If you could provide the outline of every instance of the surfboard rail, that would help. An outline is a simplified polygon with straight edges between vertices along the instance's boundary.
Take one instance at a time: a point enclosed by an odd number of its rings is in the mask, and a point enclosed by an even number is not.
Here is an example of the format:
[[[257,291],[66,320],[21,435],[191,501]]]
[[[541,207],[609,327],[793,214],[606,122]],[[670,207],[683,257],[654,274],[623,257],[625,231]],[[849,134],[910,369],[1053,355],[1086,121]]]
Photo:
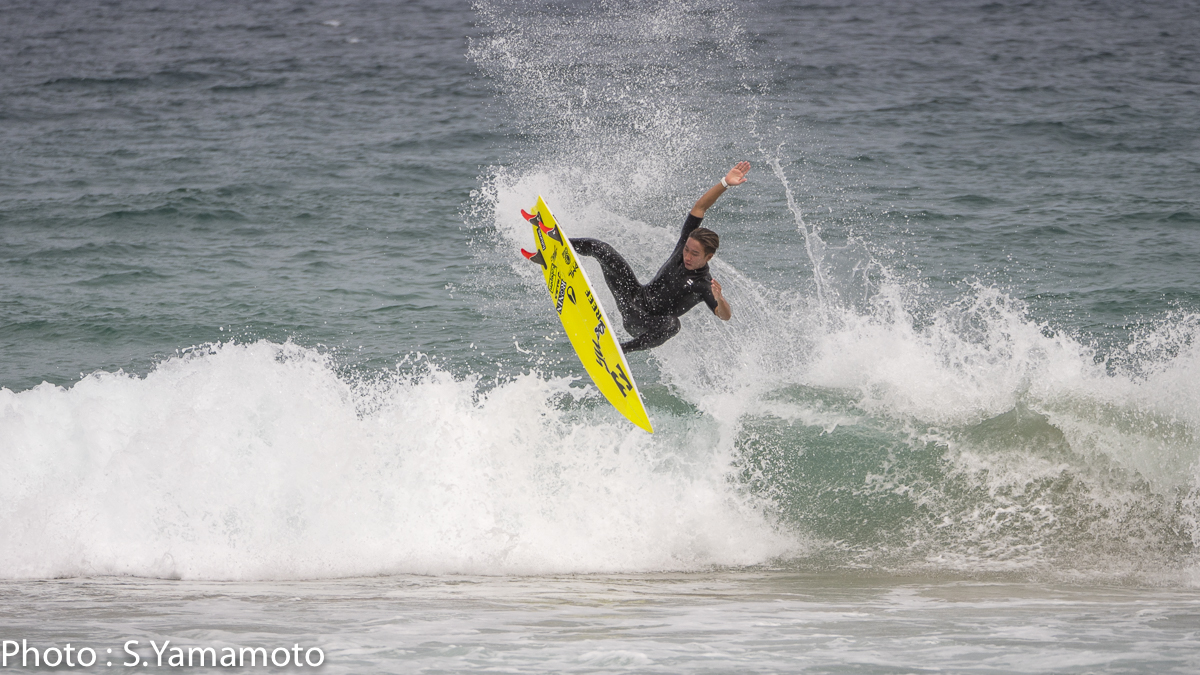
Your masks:
[[[531,213],[522,209],[522,215],[531,224],[537,248],[532,252],[521,249],[524,256],[541,267],[553,306],[582,365],[597,388],[613,406],[634,424],[650,433],[653,429],[628,364],[612,330],[612,325],[585,271],[578,263],[578,259],[569,239],[540,195]]]

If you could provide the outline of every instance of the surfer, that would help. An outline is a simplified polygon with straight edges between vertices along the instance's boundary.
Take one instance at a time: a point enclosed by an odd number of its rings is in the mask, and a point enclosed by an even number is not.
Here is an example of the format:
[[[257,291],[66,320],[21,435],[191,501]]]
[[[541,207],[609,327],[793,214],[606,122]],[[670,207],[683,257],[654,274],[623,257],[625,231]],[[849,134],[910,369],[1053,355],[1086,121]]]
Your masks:
[[[733,167],[725,176],[698,199],[686,218],[679,241],[668,259],[649,283],[642,285],[625,259],[610,244],[591,238],[571,238],[571,243],[577,254],[595,258],[600,264],[607,284],[623,317],[623,326],[634,338],[620,345],[624,352],[649,349],[660,346],[679,332],[681,325],[678,317],[702,301],[723,321],[731,319],[731,308],[723,295],[720,283],[711,277],[708,264],[719,247],[719,237],[714,231],[699,226],[707,211],[728,188],[744,183],[751,164],[744,160]]]

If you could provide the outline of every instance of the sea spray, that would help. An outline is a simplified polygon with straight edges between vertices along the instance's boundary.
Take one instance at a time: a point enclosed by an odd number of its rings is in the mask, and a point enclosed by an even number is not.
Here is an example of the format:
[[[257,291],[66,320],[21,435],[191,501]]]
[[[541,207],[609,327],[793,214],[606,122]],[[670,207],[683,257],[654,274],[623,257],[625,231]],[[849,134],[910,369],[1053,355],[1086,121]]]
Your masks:
[[[1187,568],[1194,553],[1198,409],[1193,391],[1179,377],[1191,368],[1187,349],[1132,357],[1137,367],[1113,369],[1087,341],[1031,316],[1025,302],[993,283],[968,280],[933,289],[898,244],[870,240],[883,216],[864,212],[852,231],[845,218],[822,224],[803,212],[787,169],[800,163],[786,156],[754,120],[741,125],[741,106],[705,106],[707,93],[745,83],[744,76],[708,65],[732,43],[713,39],[714,53],[676,52],[671,59],[642,61],[641,47],[652,38],[654,20],[623,33],[628,17],[613,5],[573,14],[569,32],[536,14],[526,22],[513,15],[472,52],[535,143],[533,151],[494,173],[476,211],[497,236],[479,259],[507,250],[508,266],[529,292],[516,294],[505,311],[529,312],[525,297],[536,297],[535,275],[514,252],[529,234],[516,212],[541,192],[574,236],[597,236],[615,245],[645,279],[662,263],[687,207],[738,154],[736,147],[754,148],[773,172],[725,195],[707,219],[725,238],[712,267],[734,309],[734,321],[722,323],[701,310],[684,315],[681,334],[650,354],[634,354],[631,363],[646,395],[652,418],[692,428],[735,490],[793,536],[815,542],[788,563],[798,566],[1114,575]],[[706,71],[709,81],[689,101],[654,78],[686,77]],[[599,35],[622,36],[592,45],[604,55],[587,68],[572,60],[577,41]],[[765,219],[748,220],[745,199],[780,203]],[[705,113],[685,118],[648,114],[692,105]],[[1163,401],[1144,373],[1159,373],[1173,402]],[[583,96],[593,86],[630,95]],[[672,29],[704,32],[708,23]],[[545,45],[538,51],[521,51],[520,44]],[[828,176],[806,175],[806,182],[830,180]]]
[[[602,205],[623,216],[660,222],[679,219],[691,202],[676,189],[681,171],[709,184],[730,159],[713,151],[713,137],[732,147],[744,146],[750,132],[752,107],[728,108],[724,103],[731,87],[740,90],[755,77],[736,3],[682,0],[654,3],[607,2],[572,10],[551,2],[516,3],[504,0],[481,0],[474,4],[486,36],[473,41],[468,54],[492,82],[517,131],[529,138],[533,146],[511,163],[522,172],[548,172],[581,204]]]
[[[767,160],[774,174],[783,187],[787,202],[787,207],[795,220],[796,226],[802,237],[806,253],[812,266],[812,274],[818,306],[823,310],[827,308],[827,303],[839,304],[836,297],[827,297],[833,292],[824,266],[826,254],[825,242],[819,237],[815,225],[811,226],[805,221],[803,214],[796,201],[786,175],[780,163],[779,157],[775,156]]]

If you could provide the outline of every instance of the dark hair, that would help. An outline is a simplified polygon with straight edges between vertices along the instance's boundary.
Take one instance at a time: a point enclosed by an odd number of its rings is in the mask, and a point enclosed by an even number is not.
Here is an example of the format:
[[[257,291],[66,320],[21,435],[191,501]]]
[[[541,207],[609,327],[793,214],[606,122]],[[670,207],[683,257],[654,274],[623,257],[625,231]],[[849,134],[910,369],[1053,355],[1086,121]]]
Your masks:
[[[695,239],[703,248],[705,255],[711,255],[715,253],[719,247],[719,235],[715,232],[709,229],[703,227],[699,227],[690,234],[689,238]]]

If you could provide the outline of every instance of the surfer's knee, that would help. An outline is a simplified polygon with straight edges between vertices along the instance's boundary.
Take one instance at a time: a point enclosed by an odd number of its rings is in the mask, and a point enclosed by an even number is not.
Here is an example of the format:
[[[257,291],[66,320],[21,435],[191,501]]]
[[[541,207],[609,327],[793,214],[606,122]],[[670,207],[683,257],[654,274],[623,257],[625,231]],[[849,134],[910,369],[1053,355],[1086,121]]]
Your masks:
[[[681,320],[677,317],[671,317],[670,323],[667,329],[669,333],[667,338],[672,337],[678,333],[681,329]]]
[[[628,266],[622,256],[609,244],[601,240],[589,238],[571,238],[571,242],[577,254],[594,258],[604,265],[610,266],[619,265]]]
[[[668,317],[657,330],[653,331],[656,335],[652,346],[656,347],[661,345],[679,333],[681,329],[681,323],[678,317]]]
[[[577,254],[590,257],[595,256],[598,248],[604,246],[609,246],[600,240],[590,238],[571,238],[570,241],[572,246]]]
[[[660,317],[660,321],[654,322],[658,325],[644,326],[644,330],[632,340],[621,345],[624,352],[651,349],[660,346],[677,334],[681,328],[681,321],[676,317]]]

